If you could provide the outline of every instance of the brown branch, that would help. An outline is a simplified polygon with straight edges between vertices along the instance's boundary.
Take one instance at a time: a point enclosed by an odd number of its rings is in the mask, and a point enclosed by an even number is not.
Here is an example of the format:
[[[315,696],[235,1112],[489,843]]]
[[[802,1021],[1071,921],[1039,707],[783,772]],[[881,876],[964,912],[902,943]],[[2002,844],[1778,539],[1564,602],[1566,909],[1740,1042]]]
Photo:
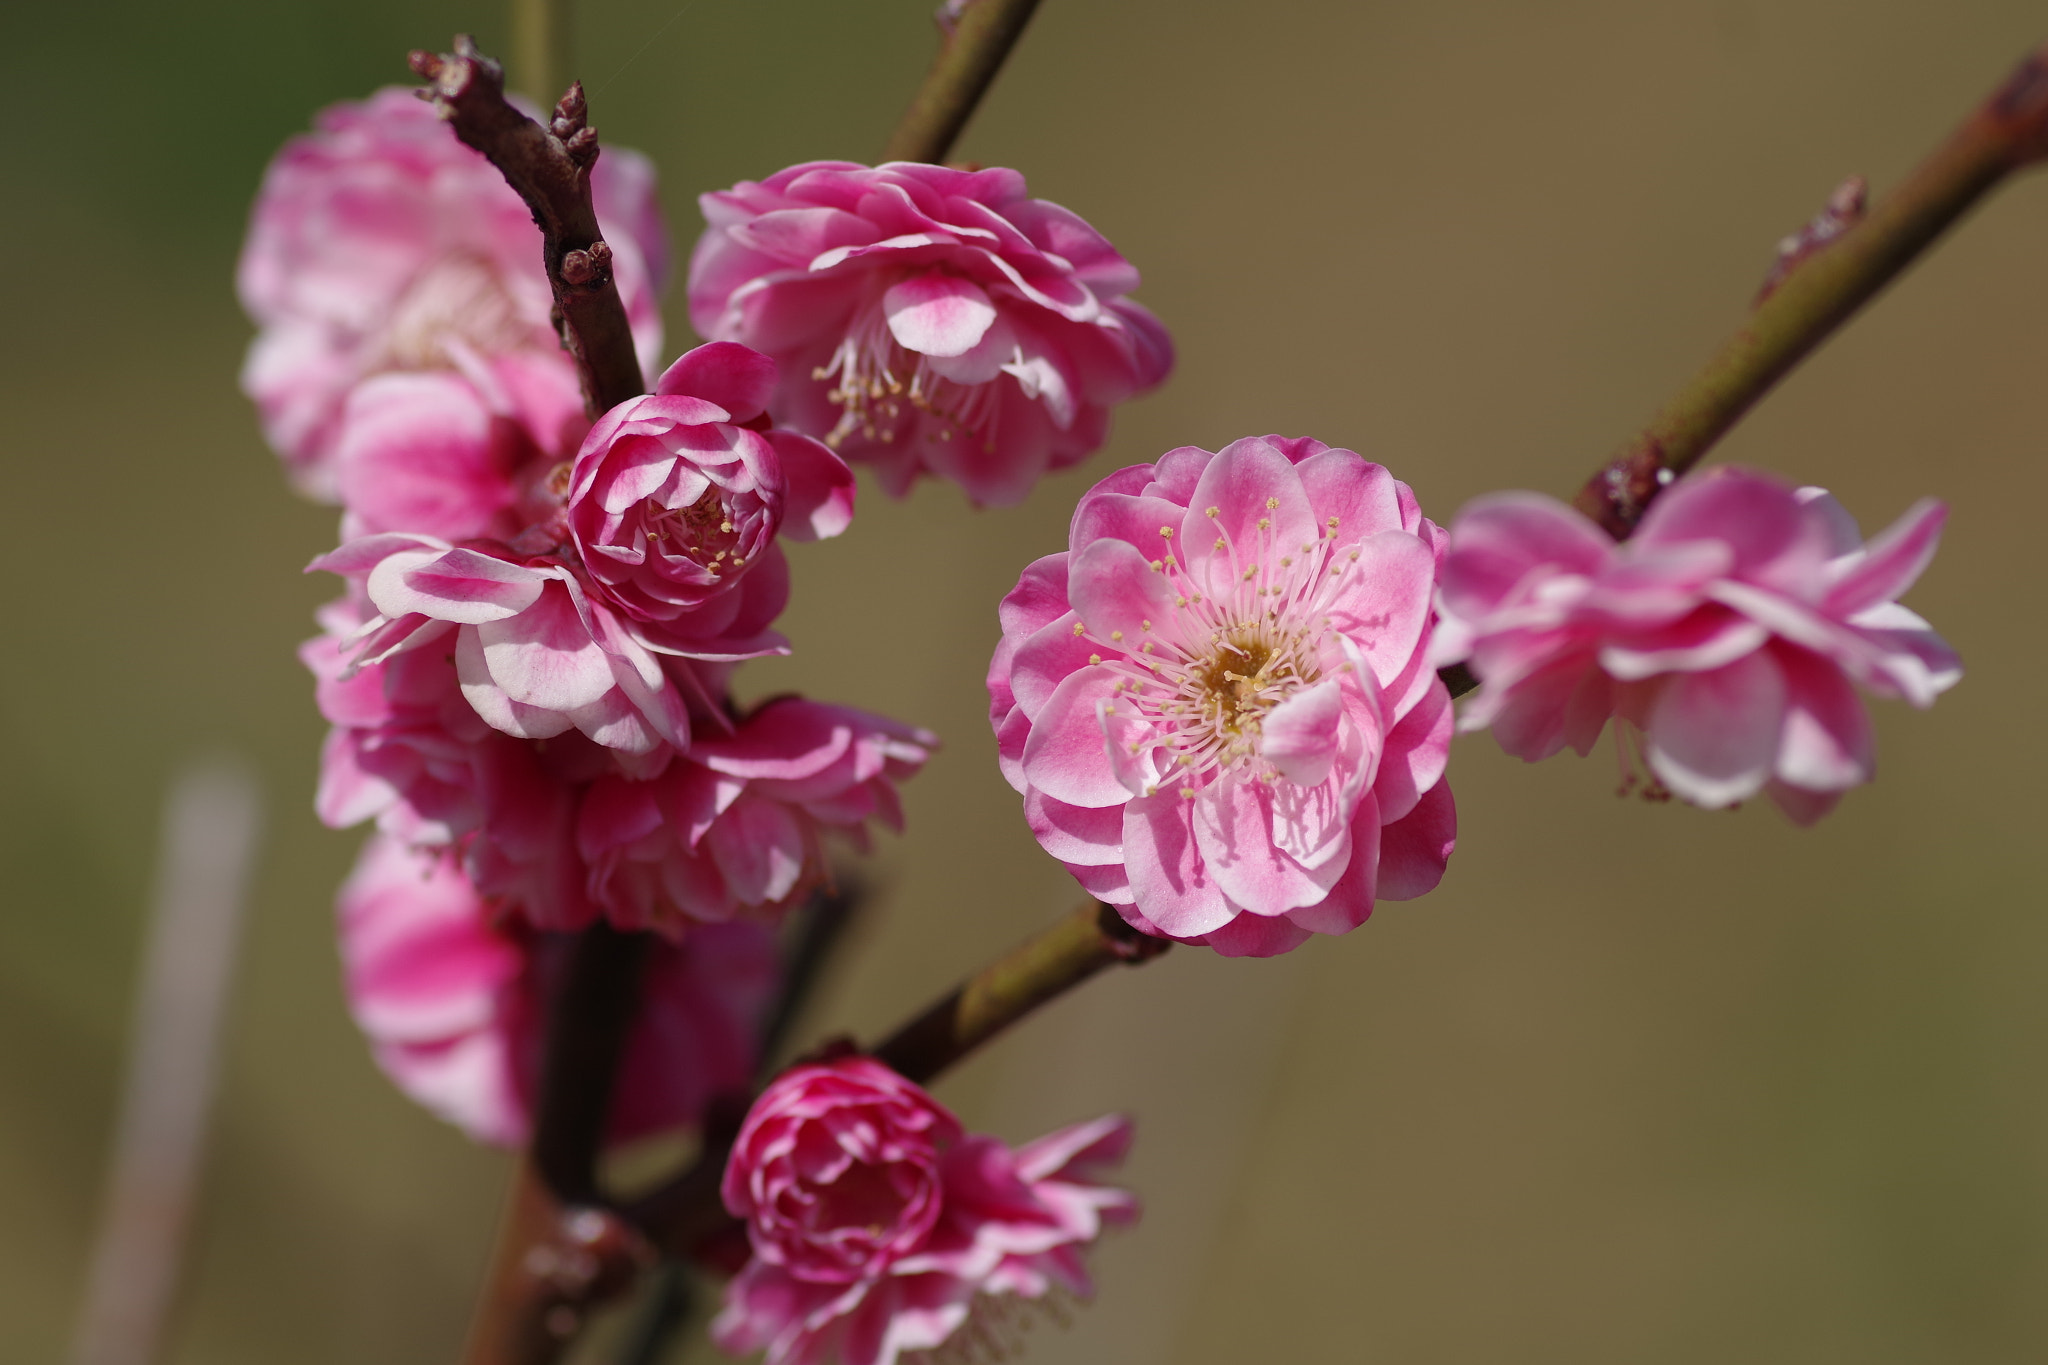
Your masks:
[[[590,172],[600,152],[596,130],[587,125],[587,107],[580,81],[562,97],[546,129],[506,101],[502,67],[478,51],[469,35],[457,36],[454,54],[410,53],[411,69],[434,84],[421,95],[430,99],[461,141],[488,157],[526,202],[543,234],[545,267],[555,301],[554,318],[563,344],[577,366],[591,418],[647,390],[627,317],[614,281],[611,248],[602,239],[591,197]]]
[[[886,144],[883,160],[937,163],[945,159],[1037,7],[1038,0],[944,0],[935,16],[942,33],[942,46],[904,116]]]
[[[2048,46],[2037,50],[1937,150],[1867,214],[1794,262],[1758,302],[1747,322],[1619,455],[1584,486],[1574,504],[1619,539],[1629,535],[1659,491],[1692,467],[1771,387],[1909,265],[1983,196],[2012,172],[2048,157]]]
[[[647,947],[646,934],[621,932],[601,921],[575,937],[549,1003],[539,1094],[530,1151],[520,1163],[464,1354],[465,1365],[543,1365],[556,1359],[581,1328],[590,1309],[628,1288],[654,1255],[635,1230],[603,1205],[597,1166],[620,1058],[638,1008],[640,975]]]

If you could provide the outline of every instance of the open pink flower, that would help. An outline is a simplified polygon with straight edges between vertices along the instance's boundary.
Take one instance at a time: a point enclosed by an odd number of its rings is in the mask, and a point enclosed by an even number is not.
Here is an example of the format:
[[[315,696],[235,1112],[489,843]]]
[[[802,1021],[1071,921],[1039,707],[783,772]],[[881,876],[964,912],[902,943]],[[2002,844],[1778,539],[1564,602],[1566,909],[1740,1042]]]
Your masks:
[[[338,900],[341,948],[350,1007],[381,1068],[407,1095],[482,1142],[509,1147],[526,1142],[540,1077],[546,997],[565,955],[566,941],[495,914],[449,853],[421,853],[383,835],[368,842]],[[684,941],[654,943],[642,979],[642,1004],[624,1053],[606,1139],[616,1144],[695,1123],[713,1097],[746,1088],[754,1062],[758,1029],[778,980],[773,933],[762,924],[701,927]]]
[[[837,535],[851,522],[854,479],[842,460],[817,441],[790,431],[749,429],[745,424],[761,420],[777,376],[773,360],[731,342],[713,342],[685,354],[662,377],[653,395],[626,401],[600,419],[582,443],[569,483],[567,525],[591,579],[607,602],[639,621],[669,622],[731,588],[754,566],[770,556],[778,531],[800,541]]]
[[[1728,466],[1687,479],[1660,496],[1632,539],[1619,545],[1573,508],[1535,493],[1508,493],[1478,499],[1458,514],[1442,576],[1438,661],[1466,659],[1483,684],[1463,711],[1462,729],[1491,727],[1504,750],[1533,762],[1568,746],[1586,754],[1611,714],[1639,733],[1649,770],[1671,792],[1704,808],[1726,807],[1766,790],[1794,821],[1810,824],[1874,771],[1869,719],[1854,685],[1924,707],[1961,677],[1959,660],[1923,619],[1896,602],[1931,561],[1946,514],[1941,504],[1923,500],[1867,545],[1847,512],[1822,489],[1797,489],[1763,473]]]
[[[620,616],[590,589],[576,567],[555,555],[522,555],[499,542],[475,541],[458,547],[436,537],[389,533],[351,541],[308,566],[341,574],[357,584],[375,612],[344,644],[353,670],[428,646],[452,654],[463,694],[486,723],[509,735],[538,740],[576,729],[602,745],[628,754],[653,755],[663,744],[679,750],[689,746],[691,708],[715,709],[717,695],[693,667],[694,660],[719,663],[787,651],[786,641],[769,627],[786,602],[788,578],[779,548],[771,544],[741,587],[676,620],[653,625]]]
[[[978,1309],[1002,1296],[1040,1300],[1056,1287],[1084,1297],[1091,1289],[1081,1254],[1107,1223],[1130,1221],[1137,1213],[1132,1195],[1096,1183],[1095,1170],[1119,1161],[1129,1146],[1129,1124],[1115,1116],[1066,1129],[1014,1151],[995,1138],[964,1134],[955,1118],[921,1089],[867,1057],[848,1057],[787,1071],[755,1102],[729,1160],[722,1187],[727,1209],[747,1222],[754,1257],[731,1284],[711,1334],[723,1349],[737,1354],[766,1348],[769,1365],[894,1365],[901,1355],[973,1338]]]
[[[1450,697],[1425,660],[1440,530],[1422,516],[1409,488],[1360,456],[1313,440],[1245,438],[1214,454],[1188,446],[1109,476],[1080,500],[1066,552],[1034,562],[1001,607],[1003,637],[988,672],[991,712],[1006,777],[1025,795],[1025,815],[1042,846],[1138,929],[1240,955],[1271,955],[1301,944],[1311,932],[1344,933],[1367,919],[1377,899],[1410,899],[1436,886],[1455,840],[1455,806],[1443,778],[1452,726]]]
[[[483,156],[462,145],[443,121],[409,89],[389,88],[363,102],[337,104],[319,114],[314,132],[291,140],[271,163],[256,202],[236,278],[243,305],[261,329],[244,367],[242,384],[261,409],[266,433],[306,492],[330,501],[341,495],[335,459],[352,421],[347,402],[356,384],[384,372],[460,373],[494,415],[520,422],[551,459],[566,455],[586,427],[576,376],[550,324],[551,295],[541,262],[541,237],[522,201]],[[662,342],[658,295],[668,265],[651,164],[635,153],[607,147],[593,173],[594,197],[643,364],[652,369]]]
[[[978,504],[1019,502],[1045,472],[1075,464],[1104,443],[1110,407],[1162,382],[1173,364],[1170,340],[1154,316],[1124,296],[1138,286],[1138,273],[1109,243],[1071,211],[1028,196],[1023,176],[1006,168],[969,171],[906,162],[871,168],[845,162],[810,162],[700,198],[708,226],[691,259],[689,295],[692,322],[703,336],[744,343],[779,360],[783,379],[771,408],[779,424],[820,437],[853,461],[870,463],[893,495],[927,472],[958,482]]]
[[[896,785],[917,772],[938,744],[936,735],[867,713],[799,698],[782,698],[754,710],[730,735],[698,739],[688,754],[648,781],[612,775],[593,782],[578,811],[578,854],[589,869],[588,895],[621,927],[674,929],[684,920],[721,921],[743,914],[776,914],[809,895],[830,875],[823,838],[830,831],[865,847],[869,820],[900,831],[903,820]]]

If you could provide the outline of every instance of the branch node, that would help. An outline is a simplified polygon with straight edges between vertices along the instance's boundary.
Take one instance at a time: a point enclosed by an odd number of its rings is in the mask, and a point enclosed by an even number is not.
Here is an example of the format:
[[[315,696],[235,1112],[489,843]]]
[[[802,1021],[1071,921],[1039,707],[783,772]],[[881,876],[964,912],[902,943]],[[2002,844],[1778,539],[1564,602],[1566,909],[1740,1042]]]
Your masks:
[[[1777,256],[1751,305],[1760,304],[1773,293],[1795,269],[1863,219],[1866,213],[1868,186],[1864,176],[1849,176],[1831,193],[1818,214],[1798,230],[1781,239],[1777,245]]]

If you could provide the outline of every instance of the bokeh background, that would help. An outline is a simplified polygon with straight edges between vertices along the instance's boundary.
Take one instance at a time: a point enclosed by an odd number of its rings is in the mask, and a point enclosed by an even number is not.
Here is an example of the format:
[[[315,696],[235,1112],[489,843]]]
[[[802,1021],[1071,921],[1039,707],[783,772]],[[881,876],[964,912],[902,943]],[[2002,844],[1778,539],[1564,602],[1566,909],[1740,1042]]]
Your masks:
[[[1803,833],[1762,806],[1724,815],[1616,799],[1609,754],[1525,767],[1477,735],[1456,746],[1462,846],[1440,891],[1274,962],[1225,962],[1194,950],[1092,985],[1028,1022],[939,1087],[971,1125],[1019,1140],[1114,1107],[1135,1112],[1145,1222],[1102,1249],[1098,1303],[1031,1336],[1025,1359],[1052,1362],[2022,1362],[2048,1356],[2048,747],[2039,514],[2048,486],[2048,176],[2003,191],[1782,388],[1717,454],[1828,485],[1875,530],[1924,492],[1952,502],[1949,543],[1911,601],[1962,649],[1970,674],[1931,714],[1878,707],[1883,778]],[[1569,492],[1731,328],[1785,234],[1852,171],[1890,186],[2048,27],[2023,0],[1173,0],[1048,0],[959,154],[1025,169],[1036,191],[1085,213],[1135,261],[1182,351],[1173,382],[1123,413],[1110,449],[1013,510],[975,514],[948,486],[867,502],[848,537],[798,551],[793,660],[749,667],[749,689],[801,688],[931,725],[949,746],[908,792],[910,832],[877,859],[874,909],[805,1029],[875,1031],[1076,900],[996,773],[981,684],[999,598],[1028,560],[1060,545],[1072,502],[1094,477],[1172,447],[1276,430],[1356,447],[1411,481],[1434,516],[1501,485]],[[246,209],[266,157],[320,105],[404,78],[403,53],[468,28],[502,51],[503,6],[442,0],[89,0],[7,8],[0,35],[10,128],[0,296],[0,444],[9,565],[0,712],[0,1356],[59,1360],[82,1289],[165,783],[192,755],[234,752],[261,772],[270,812],[175,1361],[199,1364],[452,1361],[508,1165],[405,1104],[376,1074],[342,1010],[329,901],[357,843],[309,813],[319,723],[292,650],[330,586],[298,571],[332,540],[334,516],[290,497],[233,382],[248,332],[229,285]],[[810,157],[872,157],[930,57],[929,0],[585,0],[575,60],[606,138],[655,155],[677,243],[694,238],[694,194]],[[688,344],[675,290],[670,349]]]

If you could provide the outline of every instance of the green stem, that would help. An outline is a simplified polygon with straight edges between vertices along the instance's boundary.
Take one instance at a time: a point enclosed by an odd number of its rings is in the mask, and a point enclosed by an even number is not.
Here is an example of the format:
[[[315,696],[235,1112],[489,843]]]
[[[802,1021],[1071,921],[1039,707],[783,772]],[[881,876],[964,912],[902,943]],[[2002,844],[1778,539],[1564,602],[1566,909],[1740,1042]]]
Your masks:
[[[549,108],[566,87],[572,68],[572,0],[511,0],[510,12],[512,71],[517,89],[543,108]]]
[[[947,21],[949,7],[941,10],[942,46],[913,101],[887,143],[883,160],[937,163],[944,160],[1036,9],[1039,0],[965,0]]]
[[[1629,535],[1659,491],[1688,470],[1777,382],[1898,275],[2004,177],[2048,155],[2048,46],[2034,52],[1947,140],[1862,220],[1791,268],[1714,357],[1579,494],[1574,504],[1620,539]]]

